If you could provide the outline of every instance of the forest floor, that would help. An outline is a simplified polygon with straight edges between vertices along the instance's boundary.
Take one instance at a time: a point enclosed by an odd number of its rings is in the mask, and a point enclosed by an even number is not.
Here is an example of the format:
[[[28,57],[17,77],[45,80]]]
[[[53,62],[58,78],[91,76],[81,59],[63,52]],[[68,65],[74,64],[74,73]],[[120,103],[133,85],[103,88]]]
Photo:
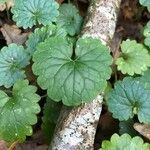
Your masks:
[[[121,6],[120,12],[118,20],[115,34],[111,44],[111,50],[114,57],[117,57],[120,51],[120,44],[123,39],[132,38],[130,39],[135,39],[140,42],[143,41],[143,37],[141,33],[141,31],[143,27],[150,18],[150,14],[148,13],[146,9],[143,9],[138,2],[138,0],[123,0]],[[27,37],[30,32],[31,31],[27,30],[18,29],[17,26],[13,25],[10,12],[5,10],[0,12],[0,44],[0,48],[11,42],[19,43],[23,43],[26,41]],[[97,132],[95,138],[95,150],[99,149],[102,141],[106,139],[110,139],[110,138],[113,133],[118,133],[120,129],[119,127],[119,123],[117,120],[113,119],[111,114],[112,113],[108,112],[107,108],[104,103],[102,112],[97,129]],[[16,145],[16,150],[44,150],[48,149],[48,143],[45,142],[44,136],[40,128],[41,122],[42,113],[40,113],[39,116],[39,121],[38,125],[34,126],[34,133],[32,137],[28,137],[25,143],[21,144]],[[80,12],[83,17],[87,14],[86,13],[88,6],[88,2],[85,0],[79,0],[77,2],[80,9]],[[6,150],[4,143],[1,140],[0,145],[0,150]],[[34,80],[31,75],[31,77],[30,82],[31,80],[34,84]],[[30,70],[30,67],[27,73],[31,74]],[[116,79],[111,78],[112,82]],[[41,103],[41,107],[45,104]],[[13,145],[10,149],[11,150],[13,149]],[[121,78],[119,75],[116,77]],[[1,5],[0,9],[3,9]]]

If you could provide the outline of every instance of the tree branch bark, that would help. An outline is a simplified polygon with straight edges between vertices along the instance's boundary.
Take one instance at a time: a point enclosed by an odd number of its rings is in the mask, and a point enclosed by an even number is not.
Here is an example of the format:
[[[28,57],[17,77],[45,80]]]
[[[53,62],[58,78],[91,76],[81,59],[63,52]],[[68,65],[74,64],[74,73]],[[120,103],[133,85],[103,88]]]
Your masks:
[[[90,103],[86,104],[84,104],[78,107],[70,108],[64,106],[61,111],[61,114],[58,120],[58,124],[57,124],[53,139],[49,148],[49,150],[92,150],[94,142],[95,134],[102,108],[102,103],[103,97],[100,95],[98,95],[97,98]],[[83,38],[84,37],[91,37],[100,39],[103,43],[108,45],[109,46],[114,34],[121,0],[90,0],[90,5],[88,11],[87,16],[85,20],[85,24],[81,34]]]

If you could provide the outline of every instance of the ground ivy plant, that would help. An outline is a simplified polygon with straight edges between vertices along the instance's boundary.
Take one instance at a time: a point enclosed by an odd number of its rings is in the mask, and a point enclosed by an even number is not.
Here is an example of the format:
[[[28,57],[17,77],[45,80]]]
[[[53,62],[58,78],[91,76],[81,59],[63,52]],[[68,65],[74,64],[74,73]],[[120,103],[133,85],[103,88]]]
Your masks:
[[[15,5],[11,10],[13,14],[13,20],[16,22],[17,26],[25,28],[25,29],[29,27],[31,28],[33,25],[40,24],[47,25],[51,23],[56,21],[56,18],[59,14],[58,10],[59,6],[57,2],[54,1],[56,0],[15,0]]]
[[[79,12],[77,8],[73,5],[71,3],[69,4],[62,4],[59,9],[60,13],[58,18],[57,20],[57,24],[62,27],[66,29],[67,33],[71,36],[75,36],[74,35],[79,33],[80,31],[81,26],[82,22],[82,18],[79,14]]]
[[[24,79],[26,77],[25,72],[23,69],[24,68],[29,64],[29,57],[24,48],[22,47],[24,46],[19,46],[15,44],[11,44],[7,46],[9,47],[3,47],[0,52],[0,86],[5,86],[7,88],[11,87],[18,79]]]
[[[119,58],[117,58],[116,63],[118,70],[119,70],[124,74],[128,74],[132,76],[132,75],[137,74],[142,74],[142,72],[147,70],[148,67],[150,67],[150,55],[148,51],[144,45],[136,42],[135,40],[131,40],[127,39],[127,40],[122,42],[121,47],[121,54]]]
[[[115,71],[115,77],[116,81],[109,92],[105,93],[105,98],[108,109],[112,114],[112,116],[120,121],[119,127],[121,136],[116,134],[112,135],[111,140],[109,141],[102,141],[102,145],[100,150],[109,150],[122,149],[127,150],[131,149],[140,150],[150,150],[150,145],[147,143],[144,144],[142,138],[138,137],[131,138],[131,136],[139,135],[134,130],[133,126],[135,122],[139,122],[145,124],[150,124],[150,115],[149,111],[150,107],[150,50],[150,21],[143,27],[143,43],[129,38],[123,41],[120,46],[120,50],[119,55],[115,58],[114,63],[116,65],[117,71]],[[147,8],[150,12],[150,0],[139,0],[140,4]],[[127,132],[129,134],[123,134]]]
[[[70,106],[75,106],[93,100],[98,94],[104,90],[107,84],[106,80],[110,78],[111,70],[109,66],[111,65],[112,61],[111,57],[107,48],[101,44],[100,40],[89,38],[81,38],[77,41],[75,51],[73,54],[73,49],[72,44],[69,44],[64,38],[58,37],[52,37],[54,38],[49,38],[44,42],[39,45],[36,52],[34,53],[33,58],[34,63],[32,68],[34,73],[39,76],[37,80],[38,83],[43,90],[47,89],[48,95],[51,98],[56,101],[62,100],[63,104]]]
[[[52,137],[52,135],[62,104],[69,106],[75,106],[92,101],[96,96],[105,90],[107,82],[111,75],[111,70],[112,58],[109,49],[101,43],[100,39],[86,38],[79,38],[77,41],[77,35],[79,34],[82,24],[83,19],[80,15],[76,6],[70,3],[62,4],[59,9],[59,4],[54,0],[15,0],[14,5],[11,10],[12,18],[16,23],[17,26],[31,31],[25,44],[20,46],[13,43],[4,47],[0,51],[0,122],[0,138],[10,144],[16,142],[23,142],[26,138],[26,136],[32,136],[32,126],[38,122],[37,115],[40,111],[42,109],[38,103],[44,97],[38,93],[37,95],[35,91],[46,90],[46,103],[44,106],[44,110],[42,120],[43,121],[42,126],[43,132],[48,132],[52,134],[48,137]],[[37,78],[37,85],[31,81],[29,83],[28,68],[31,68],[35,79]],[[59,101],[61,103],[55,103]]]
[[[35,86],[31,86],[27,80],[18,80],[14,85],[12,91],[11,96],[8,96],[4,91],[0,90],[0,122],[1,120],[0,127],[0,139],[2,139],[8,142],[8,143],[12,143],[16,141],[24,141],[27,134],[28,136],[32,135],[32,129],[31,125],[35,124],[37,121],[37,119],[36,114],[40,112],[40,107],[38,104],[39,99],[40,101],[40,96],[39,96],[35,93],[37,89]]]
[[[113,90],[109,93],[107,101],[108,107],[108,109],[112,112],[114,117],[119,119],[120,121],[127,120],[131,118],[133,118],[134,115],[137,115],[140,122],[149,123],[150,123],[150,111],[149,113],[150,105],[150,90],[147,90],[141,82],[130,77],[126,77],[123,81],[117,81]]]
[[[114,117],[125,124],[129,121],[134,122],[134,120],[143,123],[150,124],[150,55],[149,51],[150,45],[150,23],[148,22],[143,31],[144,38],[144,43],[139,43],[134,40],[128,39],[122,42],[120,46],[120,55],[113,60],[108,47],[103,45],[100,40],[90,37],[80,37],[79,34],[82,27],[83,21],[77,6],[70,2],[59,5],[55,0],[14,0],[14,5],[11,10],[12,18],[16,25],[25,31],[31,31],[25,44],[21,46],[14,43],[4,46],[0,51],[0,140],[4,140],[9,144],[16,142],[24,142],[27,136],[31,136],[33,131],[32,126],[38,122],[37,114],[42,110],[42,130],[46,133],[49,138],[48,143],[52,136],[62,105],[71,106],[78,106],[84,103],[90,102],[99,94],[105,91],[104,96],[108,109]],[[130,149],[149,150],[150,145],[144,143],[140,137],[131,138],[127,133],[121,136],[114,134],[110,141],[103,141],[101,150],[114,150],[118,148],[128,150]],[[139,0],[140,3],[150,9],[150,0]],[[30,68],[35,80],[35,83],[29,80],[28,68]],[[43,108],[38,102],[43,100],[45,98],[46,102]],[[112,74],[111,65],[116,66],[117,70]],[[114,73],[117,80],[113,86]],[[1,4],[8,0],[0,0]],[[111,81],[107,82],[111,77]],[[41,93],[45,93],[44,97]],[[120,78],[118,79],[118,73]]]
[[[150,148],[150,144],[146,143],[145,144],[141,137],[137,136],[133,137],[133,138],[128,134],[124,134],[120,136],[117,134],[113,134],[109,142],[108,140],[103,141],[102,145],[100,150],[149,150]]]

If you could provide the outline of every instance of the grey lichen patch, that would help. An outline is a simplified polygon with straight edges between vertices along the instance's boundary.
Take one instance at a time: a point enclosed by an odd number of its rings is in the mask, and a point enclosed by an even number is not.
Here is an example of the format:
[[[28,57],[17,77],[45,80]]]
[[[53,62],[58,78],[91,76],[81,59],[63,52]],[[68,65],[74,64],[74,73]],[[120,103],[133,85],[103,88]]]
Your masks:
[[[117,16],[121,0],[96,0],[92,2],[90,8],[89,6],[89,11],[86,19],[86,23],[82,32],[83,36],[84,37],[91,36],[94,38],[98,38],[104,43],[110,43],[110,41],[112,38],[113,37],[116,26]]]
[[[103,97],[99,95],[92,103],[85,104],[77,108],[73,108],[70,112],[68,116],[65,117],[67,118],[63,118],[63,124],[62,128],[58,131],[57,132],[54,138],[55,138],[55,143],[52,143],[53,147],[49,150],[79,150],[85,148],[83,149],[89,150],[93,149],[93,141],[89,140],[92,139],[94,139],[95,134],[95,130],[97,126],[97,122],[99,119],[99,115],[101,111],[101,109],[102,101]],[[63,114],[63,113],[64,112],[60,113]],[[95,121],[96,119],[96,123]]]
[[[96,129],[99,119],[101,113],[102,105],[102,101],[103,97],[99,95],[96,99],[92,102],[88,104],[84,104],[78,107],[72,109],[68,108],[64,108],[61,113],[55,133],[50,147],[49,150],[93,150],[93,146],[94,142]],[[122,0],[90,0],[91,5],[90,5],[82,33],[81,37],[91,37],[100,39],[102,42],[108,45],[114,34],[116,25],[118,12],[121,1]]]

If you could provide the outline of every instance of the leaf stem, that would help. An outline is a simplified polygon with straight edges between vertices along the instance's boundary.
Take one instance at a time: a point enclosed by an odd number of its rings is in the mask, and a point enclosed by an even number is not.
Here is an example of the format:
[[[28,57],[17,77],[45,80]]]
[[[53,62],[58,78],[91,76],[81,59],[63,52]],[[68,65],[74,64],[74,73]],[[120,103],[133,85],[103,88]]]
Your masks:
[[[41,99],[48,97],[47,96],[47,94],[46,94],[42,96],[41,95]]]
[[[14,93],[10,90],[1,90],[4,92],[9,96],[12,96],[13,94]]]
[[[6,9],[7,17],[10,22],[10,16],[8,6],[6,2],[5,1]]]

